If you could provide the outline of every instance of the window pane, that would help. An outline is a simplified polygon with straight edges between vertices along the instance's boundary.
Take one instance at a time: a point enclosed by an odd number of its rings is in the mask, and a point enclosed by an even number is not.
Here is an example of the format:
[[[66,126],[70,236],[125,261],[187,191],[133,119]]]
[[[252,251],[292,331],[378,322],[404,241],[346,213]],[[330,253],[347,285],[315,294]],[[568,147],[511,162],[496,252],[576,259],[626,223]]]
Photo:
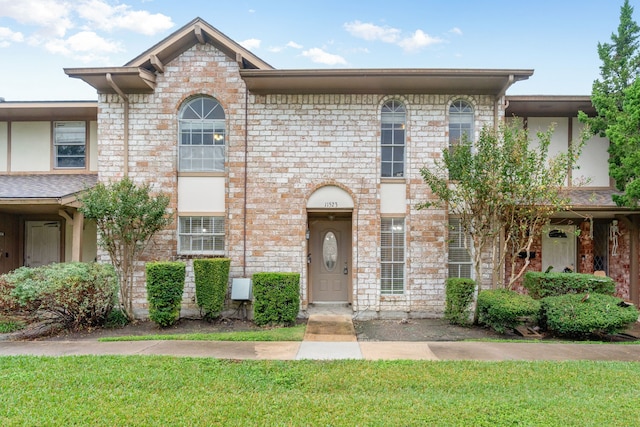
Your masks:
[[[86,123],[81,121],[73,122],[54,122],[54,135],[53,135],[55,159],[54,158],[55,167],[60,168],[85,168],[86,159],[85,161],[86,154],[85,150],[86,144]]]
[[[179,217],[179,252],[184,254],[195,253],[222,254],[224,250],[224,217],[209,217],[195,216],[193,217]]]
[[[381,224],[381,294],[402,294],[404,291],[404,253],[405,249],[404,244],[404,219],[400,218],[382,218]]]
[[[224,160],[225,130],[226,126],[224,110],[217,100],[210,97],[200,97],[191,100],[181,109],[179,120],[180,147],[179,152],[179,167],[181,171],[224,171]],[[185,146],[197,146],[204,149],[199,151],[188,151]],[[220,150],[213,151],[212,147],[216,147]]]
[[[400,177],[404,175],[404,147],[405,143],[406,111],[404,106],[400,101],[392,100],[387,102],[382,106],[381,113],[381,177],[391,177],[395,176]],[[391,146],[401,149],[401,151],[390,151]],[[388,164],[388,162],[394,162],[398,164]]]

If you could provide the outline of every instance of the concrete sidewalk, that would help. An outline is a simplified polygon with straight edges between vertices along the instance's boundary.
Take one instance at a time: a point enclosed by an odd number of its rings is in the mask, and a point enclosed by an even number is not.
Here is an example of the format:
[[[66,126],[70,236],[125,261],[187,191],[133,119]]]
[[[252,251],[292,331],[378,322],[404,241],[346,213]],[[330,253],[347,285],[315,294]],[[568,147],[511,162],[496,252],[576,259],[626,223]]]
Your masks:
[[[526,342],[519,343],[507,342],[443,342],[357,341],[351,315],[310,315],[303,342],[240,342],[164,340],[156,341],[100,342],[96,340],[68,341],[0,341],[0,356],[30,355],[39,356],[118,355],[163,355],[179,357],[204,357],[240,360],[327,360],[350,359],[373,360],[467,360],[490,361],[517,360],[525,361],[542,360],[552,361],[581,360],[640,361],[640,345],[602,344],[577,344]]]

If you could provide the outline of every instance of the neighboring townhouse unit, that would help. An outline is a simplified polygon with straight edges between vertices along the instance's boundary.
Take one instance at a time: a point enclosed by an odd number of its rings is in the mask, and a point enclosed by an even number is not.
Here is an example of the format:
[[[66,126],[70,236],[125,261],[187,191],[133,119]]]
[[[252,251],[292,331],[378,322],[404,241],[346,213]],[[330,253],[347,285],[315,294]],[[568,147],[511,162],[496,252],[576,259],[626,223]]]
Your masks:
[[[127,177],[170,195],[175,222],[155,237],[145,260],[186,260],[188,271],[183,308],[194,308],[193,258],[223,256],[231,258],[231,278],[243,278],[262,271],[300,272],[302,310],[310,304],[349,303],[360,317],[440,316],[444,309],[444,283],[448,276],[470,277],[472,270],[458,221],[442,208],[416,209],[417,203],[435,200],[419,174],[420,168],[433,166],[445,148],[465,134],[476,140],[483,126],[495,127],[514,114],[531,130],[556,122],[553,150],[563,150],[582,128],[575,118],[579,110],[592,113],[589,97],[506,97],[507,88],[533,75],[533,70],[395,69],[277,70],[197,18],[122,67],[65,69],[69,76],[82,79],[98,91],[97,148],[93,144],[94,121],[87,119],[87,154],[84,176],[97,170],[101,183]],[[578,172],[592,178],[588,187],[573,188],[576,208],[555,218],[552,226],[537,242],[532,268],[573,264],[578,271],[604,270],[619,282],[619,295],[636,300],[638,284],[637,220],[630,211],[613,206],[607,168],[607,142],[594,138],[587,143]],[[147,306],[142,263],[136,277],[135,305],[143,317]],[[76,226],[74,206],[52,208],[49,219],[69,217]],[[614,219],[618,221],[615,250],[609,237]],[[10,153],[18,142],[11,131],[11,150],[0,151]],[[41,174],[54,175],[57,170],[52,166]],[[75,247],[75,240],[66,237],[67,246]],[[54,138],[49,137],[50,150],[55,150]],[[17,248],[28,244],[16,238]],[[57,118],[48,125],[53,133]],[[25,231],[24,221],[15,227]],[[109,259],[98,250],[101,261]],[[0,147],[7,145],[0,136]]]
[[[82,190],[93,186],[97,181],[97,102],[4,102],[0,103],[0,273],[5,273],[21,266],[37,266],[54,262],[75,261],[91,261],[96,259],[96,228],[94,223],[85,220],[77,210],[76,194]]]

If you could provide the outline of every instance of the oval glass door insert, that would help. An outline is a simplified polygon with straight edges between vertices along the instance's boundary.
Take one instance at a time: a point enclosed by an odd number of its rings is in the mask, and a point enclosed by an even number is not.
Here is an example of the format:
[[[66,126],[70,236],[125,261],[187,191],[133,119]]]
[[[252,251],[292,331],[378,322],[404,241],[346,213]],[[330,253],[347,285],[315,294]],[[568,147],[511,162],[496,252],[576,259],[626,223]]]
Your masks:
[[[331,230],[325,234],[325,237],[323,243],[323,251],[322,249],[324,263],[327,270],[332,272],[335,268],[337,263],[338,251],[338,247],[337,240],[335,235]]]

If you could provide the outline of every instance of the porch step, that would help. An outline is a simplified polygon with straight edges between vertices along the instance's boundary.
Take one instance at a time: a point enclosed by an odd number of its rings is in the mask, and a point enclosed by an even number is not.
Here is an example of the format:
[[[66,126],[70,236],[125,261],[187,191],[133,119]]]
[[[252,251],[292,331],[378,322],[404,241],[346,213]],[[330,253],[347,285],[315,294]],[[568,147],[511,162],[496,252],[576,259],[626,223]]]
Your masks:
[[[357,341],[355,330],[351,315],[329,315],[311,314],[308,319],[305,335],[303,341],[328,342],[353,342]]]

